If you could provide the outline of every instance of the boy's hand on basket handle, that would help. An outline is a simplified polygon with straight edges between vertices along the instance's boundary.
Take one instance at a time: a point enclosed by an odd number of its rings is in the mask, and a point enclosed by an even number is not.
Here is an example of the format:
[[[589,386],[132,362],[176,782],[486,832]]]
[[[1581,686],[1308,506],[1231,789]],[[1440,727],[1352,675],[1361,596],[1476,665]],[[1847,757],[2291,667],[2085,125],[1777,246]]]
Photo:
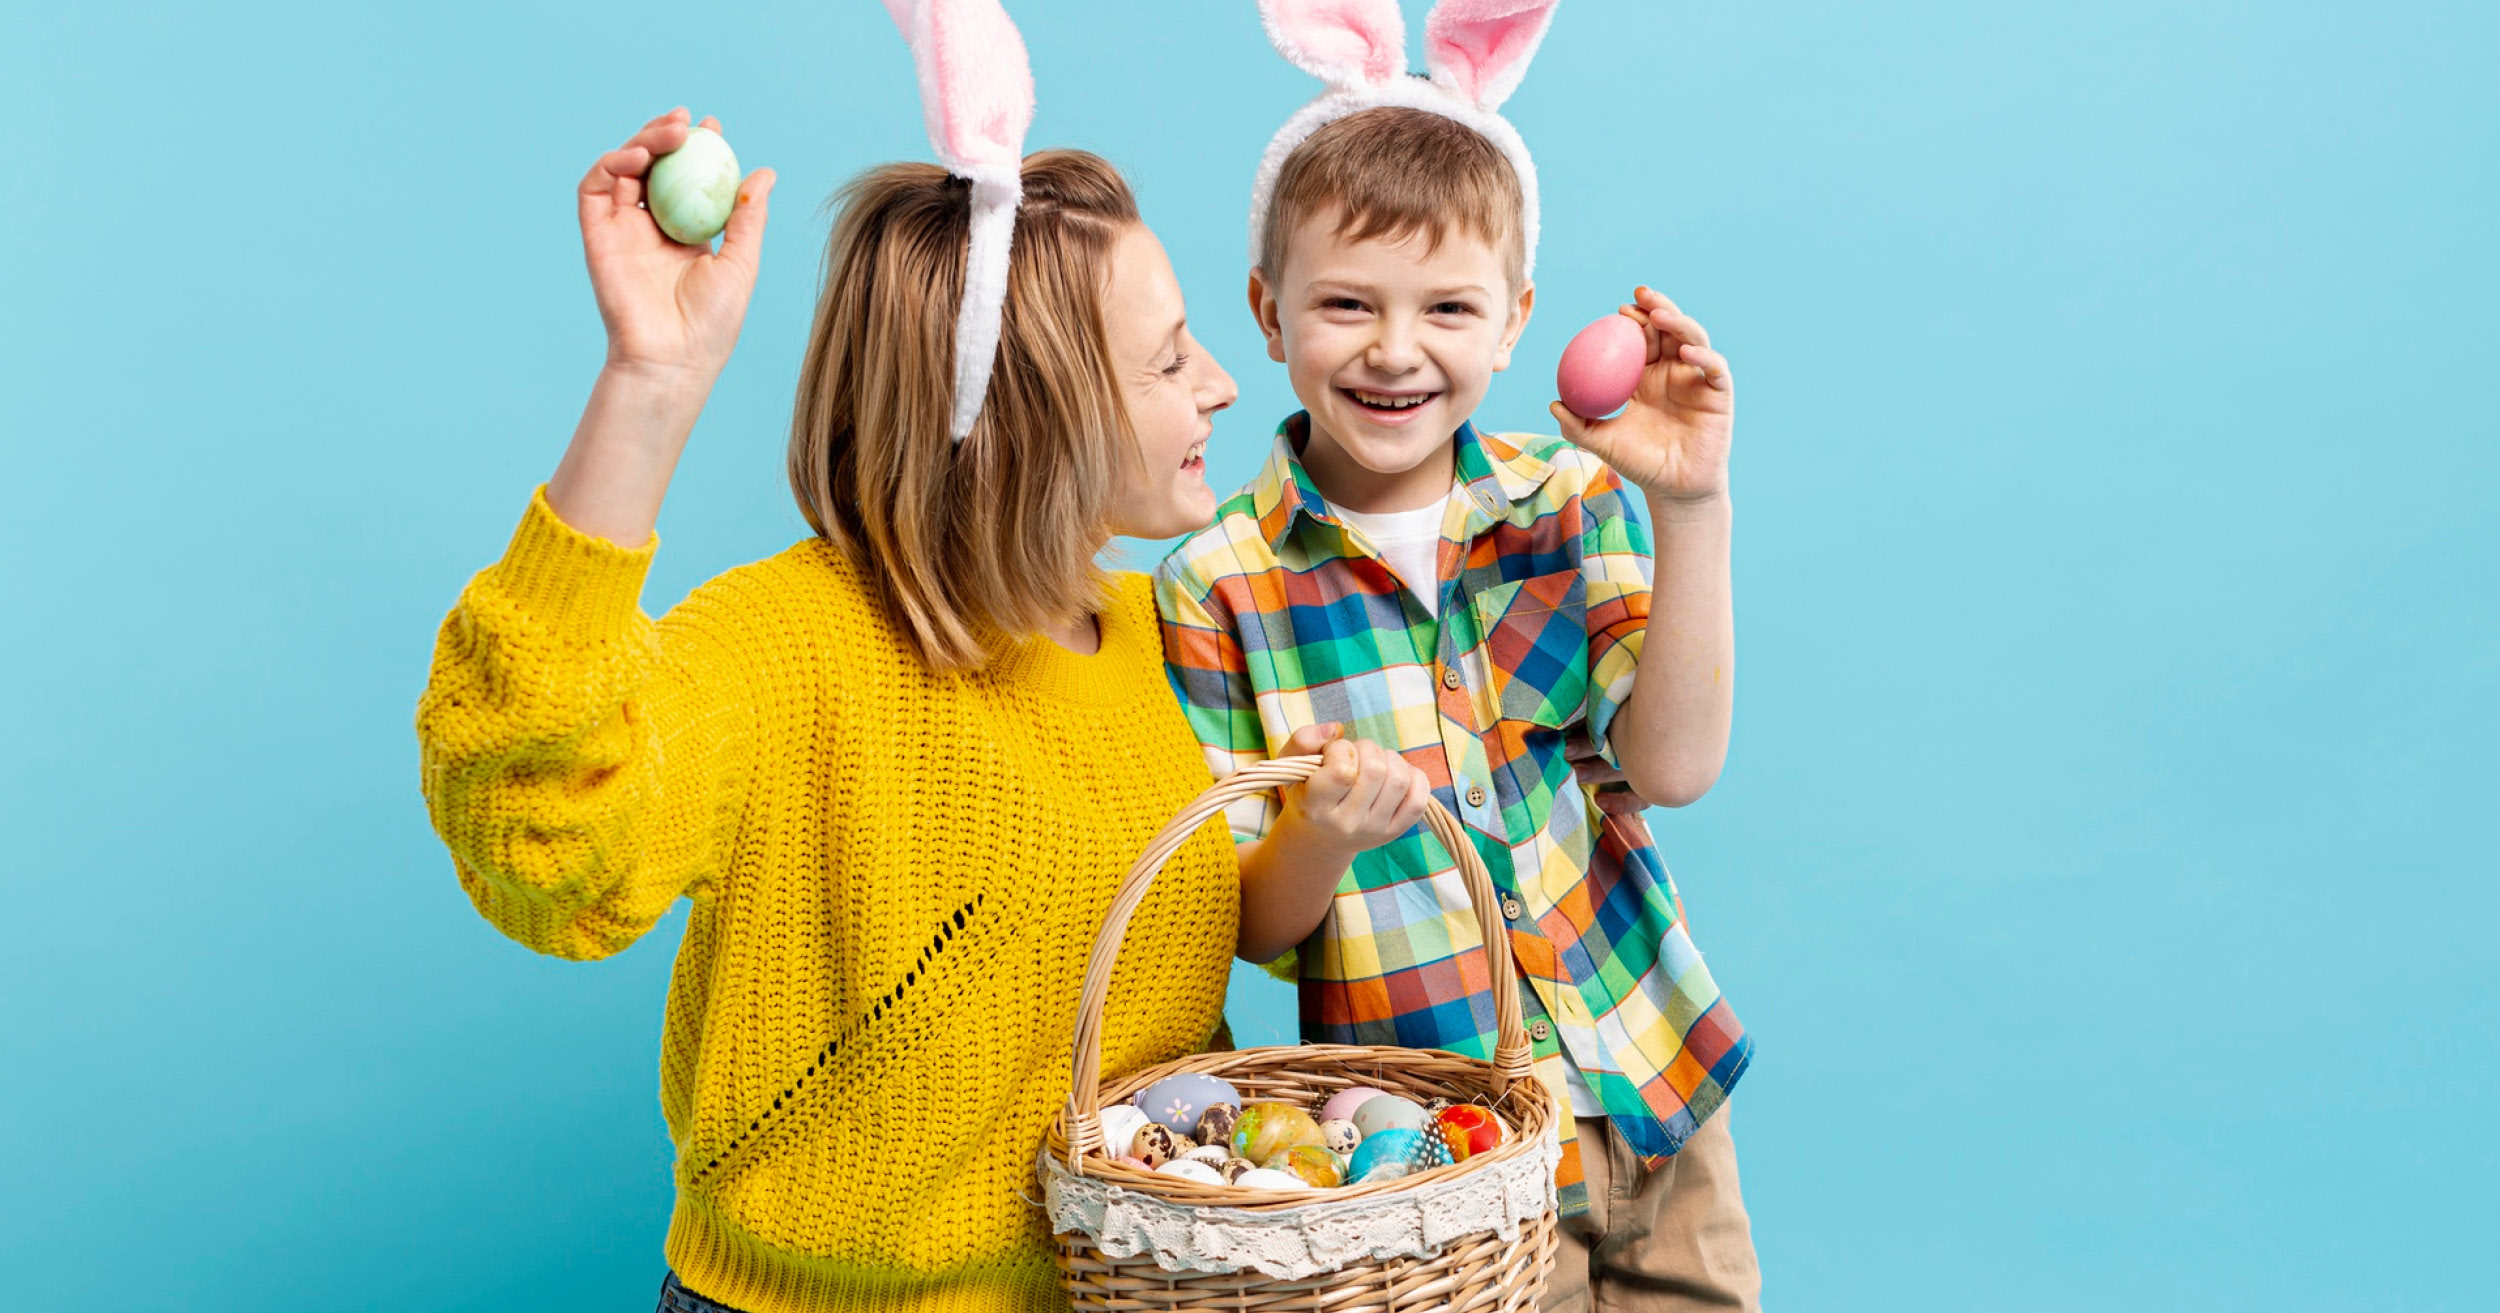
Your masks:
[[[1282,789],[1282,812],[1265,838],[1240,847],[1242,905],[1237,954],[1251,962],[1267,963],[1306,939],[1322,920],[1351,861],[1362,852],[1396,839],[1421,822],[1432,791],[1423,773],[1376,742],[1345,739],[1340,723],[1298,728],[1277,756],[1319,756],[1323,767],[1306,782]]]
[[[1284,813],[1320,836],[1345,849],[1348,857],[1395,839],[1421,822],[1432,792],[1422,772],[1374,741],[1346,739],[1341,723],[1299,728],[1288,740],[1280,757],[1318,755],[1323,768],[1306,783],[1282,789]]]

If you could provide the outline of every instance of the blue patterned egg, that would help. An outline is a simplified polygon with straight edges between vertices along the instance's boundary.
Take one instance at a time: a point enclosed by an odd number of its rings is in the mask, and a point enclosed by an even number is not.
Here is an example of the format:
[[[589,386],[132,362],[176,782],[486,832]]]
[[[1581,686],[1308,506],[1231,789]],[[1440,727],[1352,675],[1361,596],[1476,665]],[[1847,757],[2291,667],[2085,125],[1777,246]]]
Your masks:
[[[1375,1132],[1361,1142],[1349,1159],[1348,1181],[1357,1184],[1396,1179],[1410,1174],[1425,1148],[1422,1132],[1413,1128],[1393,1127]]]
[[[1210,1104],[1240,1105],[1238,1092],[1231,1083],[1210,1075],[1184,1072],[1167,1077],[1142,1090],[1132,1102],[1151,1120],[1178,1134],[1189,1135],[1197,1132],[1202,1115]]]

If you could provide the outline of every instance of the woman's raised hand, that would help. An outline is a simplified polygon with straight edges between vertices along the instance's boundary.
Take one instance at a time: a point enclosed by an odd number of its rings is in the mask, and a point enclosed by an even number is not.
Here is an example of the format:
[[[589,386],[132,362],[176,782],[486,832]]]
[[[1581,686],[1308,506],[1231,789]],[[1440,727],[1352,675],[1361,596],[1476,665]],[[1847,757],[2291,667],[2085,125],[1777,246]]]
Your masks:
[[[696,380],[706,387],[726,362],[737,339],[754,283],[774,172],[757,168],[742,181],[719,250],[680,244],[666,237],[643,204],[643,178],[655,160],[682,146],[690,129],[689,112],[681,107],[650,121],[622,146],[601,157],[580,182],[577,199],[586,261],[608,339],[609,368]],[[718,122],[707,116],[701,125],[718,132]]]
[[[682,145],[689,131],[688,114],[682,107],[649,122],[622,147],[603,156],[583,179],[577,197],[586,260],[608,339],[607,358],[565,454],[546,486],[547,504],[570,527],[630,548],[650,540],[675,464],[738,337],[755,279],[773,172],[760,168],[743,179],[719,250],[679,244],[666,237],[643,205],[643,178],[653,161]]]

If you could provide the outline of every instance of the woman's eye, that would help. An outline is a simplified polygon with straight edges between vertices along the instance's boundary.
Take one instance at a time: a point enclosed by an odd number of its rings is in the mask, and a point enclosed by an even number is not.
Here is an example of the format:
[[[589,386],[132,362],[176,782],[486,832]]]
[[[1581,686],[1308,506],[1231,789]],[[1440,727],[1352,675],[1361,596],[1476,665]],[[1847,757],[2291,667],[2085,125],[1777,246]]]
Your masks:
[[[1186,352],[1176,355],[1172,363],[1160,371],[1166,376],[1176,376],[1184,370],[1192,358]]]

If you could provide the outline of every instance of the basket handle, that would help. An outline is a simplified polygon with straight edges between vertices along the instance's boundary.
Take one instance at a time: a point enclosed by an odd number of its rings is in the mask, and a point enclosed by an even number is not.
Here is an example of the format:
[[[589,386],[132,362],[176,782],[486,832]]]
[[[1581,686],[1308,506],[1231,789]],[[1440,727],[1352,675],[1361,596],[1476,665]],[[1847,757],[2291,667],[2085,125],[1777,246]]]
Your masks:
[[[1156,834],[1119,886],[1090,954],[1073,1045],[1073,1075],[1069,1104],[1067,1145],[1070,1170],[1081,1172],[1083,1155],[1104,1148],[1099,1119],[1102,1021],[1114,968],[1129,923],[1165,864],[1206,820],[1240,798],[1308,780],[1321,766],[1317,755],[1271,759],[1237,770],[1202,793]],[[1455,859],[1475,911],[1491,974],[1497,1025],[1493,1092],[1498,1095],[1531,1075],[1531,1047],[1524,1030],[1518,980],[1496,891],[1486,867],[1457,820],[1436,800],[1427,800],[1424,822]]]

